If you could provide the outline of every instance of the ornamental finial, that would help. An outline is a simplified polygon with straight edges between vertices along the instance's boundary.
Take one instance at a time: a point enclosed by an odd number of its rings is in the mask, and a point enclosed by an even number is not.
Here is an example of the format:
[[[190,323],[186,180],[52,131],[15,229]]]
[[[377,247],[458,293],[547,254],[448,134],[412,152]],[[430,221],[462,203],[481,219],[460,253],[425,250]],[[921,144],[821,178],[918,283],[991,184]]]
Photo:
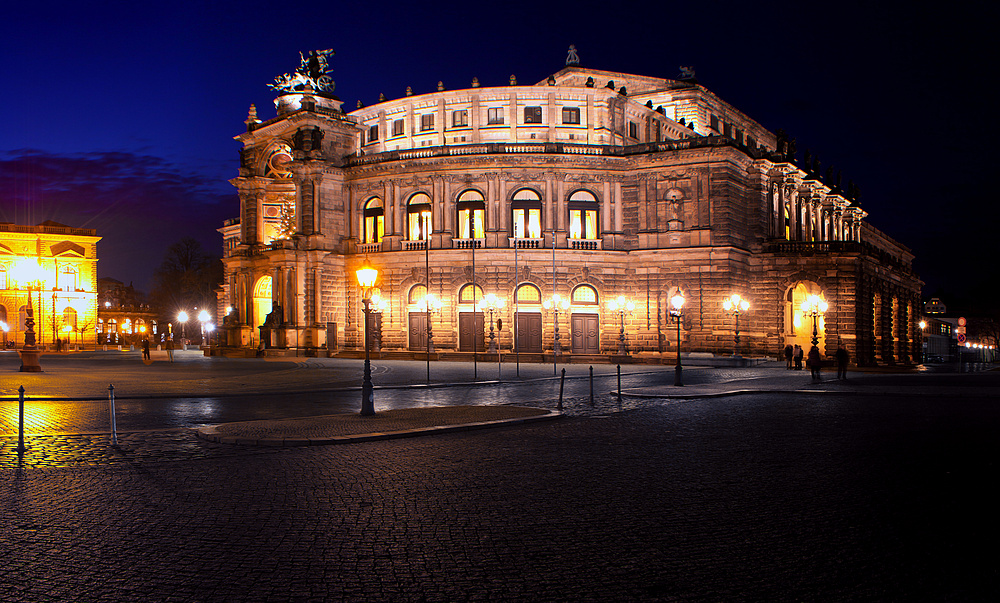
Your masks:
[[[289,92],[312,90],[323,92],[332,93],[335,87],[334,81],[328,76],[329,70],[329,57],[336,53],[331,49],[313,50],[304,55],[300,52],[300,66],[293,74],[286,73],[275,78],[275,83],[268,85],[271,89],[282,93]]]
[[[575,45],[570,44],[568,52],[565,63],[566,66],[573,65],[579,65],[580,61]]]

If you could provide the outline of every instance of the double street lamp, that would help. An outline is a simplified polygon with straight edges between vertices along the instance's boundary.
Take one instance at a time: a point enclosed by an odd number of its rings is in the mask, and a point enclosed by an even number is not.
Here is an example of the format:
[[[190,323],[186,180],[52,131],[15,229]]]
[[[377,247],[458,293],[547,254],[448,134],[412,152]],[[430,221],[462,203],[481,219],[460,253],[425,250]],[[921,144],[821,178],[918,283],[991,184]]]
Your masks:
[[[734,358],[739,358],[739,346],[740,342],[739,325],[739,319],[741,312],[746,312],[749,308],[749,302],[738,294],[734,294],[723,301],[723,308],[726,313],[734,315],[735,319],[734,344]]]
[[[818,322],[820,317],[825,314],[828,308],[827,302],[817,295],[810,295],[802,304],[801,308],[804,314],[813,318],[813,328],[811,342],[813,346],[818,346]]]
[[[489,344],[488,353],[498,353],[498,347],[497,340],[494,328],[494,315],[499,313],[505,307],[505,300],[492,293],[484,295],[483,299],[478,302],[476,310],[479,312],[488,312],[490,323]]]
[[[551,298],[544,301],[543,305],[544,309],[553,311],[554,324],[553,365],[555,375],[557,359],[560,353],[559,310],[567,311],[570,305],[569,300],[563,298],[557,294],[553,294]]]
[[[619,296],[608,303],[608,309],[612,312],[618,313],[620,321],[620,327],[618,356],[627,356],[629,352],[626,340],[625,327],[625,318],[626,314],[630,314],[634,309],[635,305],[633,301],[623,296]]]
[[[182,344],[184,339],[186,339],[186,323],[189,318],[187,312],[182,310],[178,313],[177,318],[178,322],[180,322],[182,326]]]
[[[673,318],[677,326],[677,341],[676,346],[677,348],[674,386],[683,386],[682,379],[681,346],[681,337],[682,309],[686,300],[682,294],[679,292],[670,299],[670,306],[669,313]]]
[[[362,389],[362,402],[360,415],[365,416],[375,416],[373,393],[373,387],[371,375],[369,330],[370,326],[371,299],[374,286],[378,276],[378,270],[371,267],[366,259],[364,263],[356,272],[357,279],[362,291],[362,296],[365,320],[364,329],[365,355],[363,384]]]

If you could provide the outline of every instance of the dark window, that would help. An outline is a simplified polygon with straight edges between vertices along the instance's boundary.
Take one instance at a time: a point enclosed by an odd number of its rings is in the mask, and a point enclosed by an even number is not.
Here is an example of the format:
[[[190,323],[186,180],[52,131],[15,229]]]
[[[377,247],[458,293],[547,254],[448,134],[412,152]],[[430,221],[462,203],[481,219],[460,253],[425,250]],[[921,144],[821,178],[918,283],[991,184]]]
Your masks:
[[[630,121],[628,124],[628,133],[630,137],[634,139],[638,139],[638,124],[634,122]]]
[[[504,119],[503,108],[498,107],[496,108],[488,108],[488,124],[494,125],[495,124],[504,124]]]
[[[580,109],[575,107],[564,107],[562,110],[562,118],[563,124],[580,124]]]
[[[742,131],[738,128],[734,128],[734,138],[736,142],[742,144],[743,140],[743,135]]]
[[[378,141],[379,137],[379,130],[377,124],[369,127],[368,134],[368,141],[369,143],[373,142]]]
[[[710,120],[710,128],[718,133],[719,130],[719,118],[715,115],[711,115]]]
[[[524,108],[524,123],[529,124],[527,123],[542,124],[542,108],[539,106],[529,106]]]
[[[428,131],[434,129],[434,114],[425,114],[421,116],[421,125],[420,127],[421,131]]]
[[[733,135],[733,127],[732,125],[728,123],[724,123],[724,129],[723,134],[726,136],[731,138]]]
[[[461,127],[468,126],[468,110],[457,110],[453,112],[453,127]]]
[[[392,128],[392,136],[399,136],[404,134],[404,119],[397,119],[393,121]]]

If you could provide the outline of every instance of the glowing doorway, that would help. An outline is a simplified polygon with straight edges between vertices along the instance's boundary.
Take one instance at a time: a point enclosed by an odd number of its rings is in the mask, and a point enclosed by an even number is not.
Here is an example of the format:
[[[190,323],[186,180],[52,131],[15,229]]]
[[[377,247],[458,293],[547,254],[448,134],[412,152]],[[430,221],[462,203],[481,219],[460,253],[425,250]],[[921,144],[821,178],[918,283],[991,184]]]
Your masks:
[[[261,326],[264,322],[267,316],[272,310],[272,276],[262,276],[256,283],[253,290],[253,297],[254,319],[253,324],[254,328]]]

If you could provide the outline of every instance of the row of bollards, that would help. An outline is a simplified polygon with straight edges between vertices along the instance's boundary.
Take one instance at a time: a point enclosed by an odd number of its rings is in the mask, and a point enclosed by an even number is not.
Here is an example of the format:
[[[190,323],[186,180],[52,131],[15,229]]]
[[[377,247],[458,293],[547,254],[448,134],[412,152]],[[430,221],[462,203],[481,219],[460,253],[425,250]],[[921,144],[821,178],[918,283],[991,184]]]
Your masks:
[[[557,409],[561,412],[563,409],[563,398],[566,370],[564,367],[561,371],[559,394]],[[617,395],[618,411],[622,410],[621,375],[621,367],[619,363],[617,366]],[[593,366],[589,366],[589,398],[590,406],[594,407],[594,379]]]
[[[22,384],[18,389],[19,397],[18,422],[18,441],[17,452],[20,457],[28,450],[24,443],[24,412],[25,390]],[[109,409],[112,447],[118,447],[115,411],[114,388],[113,384],[109,384]]]

